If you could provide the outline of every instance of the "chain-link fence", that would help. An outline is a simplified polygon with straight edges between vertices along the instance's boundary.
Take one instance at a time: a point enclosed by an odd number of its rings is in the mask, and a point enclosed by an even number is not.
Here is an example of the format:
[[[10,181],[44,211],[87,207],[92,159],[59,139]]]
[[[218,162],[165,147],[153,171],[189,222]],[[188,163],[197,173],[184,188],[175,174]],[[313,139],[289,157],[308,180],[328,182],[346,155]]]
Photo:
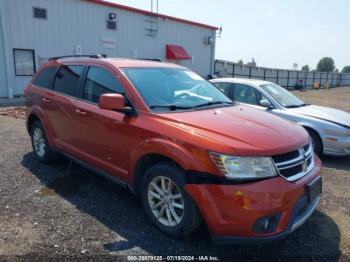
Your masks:
[[[298,86],[309,88],[315,87],[322,88],[329,88],[341,86],[350,86],[350,74],[344,74],[333,72],[319,72],[313,71],[309,72],[296,70],[290,70],[248,66],[221,60],[215,60],[214,74],[219,77],[228,77],[247,78],[264,80],[273,82],[288,89],[292,89]]]

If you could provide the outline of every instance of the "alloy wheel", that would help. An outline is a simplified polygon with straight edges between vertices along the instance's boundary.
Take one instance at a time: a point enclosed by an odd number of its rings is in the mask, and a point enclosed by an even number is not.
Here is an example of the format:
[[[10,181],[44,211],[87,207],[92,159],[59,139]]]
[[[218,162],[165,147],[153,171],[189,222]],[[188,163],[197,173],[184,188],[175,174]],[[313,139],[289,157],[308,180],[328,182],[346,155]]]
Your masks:
[[[184,214],[184,200],[181,192],[176,184],[170,178],[163,176],[157,176],[153,178],[148,187],[148,203],[153,214],[158,221],[160,223],[165,226],[174,227],[178,225],[182,222]]]
[[[39,128],[35,128],[33,134],[33,143],[36,154],[40,157],[43,157],[45,154],[45,149],[46,145],[44,136],[42,130]]]

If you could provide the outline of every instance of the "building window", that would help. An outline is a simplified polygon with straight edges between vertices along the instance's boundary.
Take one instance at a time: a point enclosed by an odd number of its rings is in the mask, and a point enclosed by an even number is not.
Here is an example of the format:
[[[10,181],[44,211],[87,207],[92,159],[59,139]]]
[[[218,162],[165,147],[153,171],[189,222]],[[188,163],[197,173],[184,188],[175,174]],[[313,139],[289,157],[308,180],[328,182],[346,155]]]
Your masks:
[[[116,21],[112,21],[108,20],[107,23],[107,29],[114,30],[118,29],[117,28]]]
[[[18,76],[30,76],[34,75],[35,71],[35,59],[34,50],[22,49],[13,49],[14,60],[15,68],[15,75]]]
[[[33,14],[34,18],[47,19],[47,10],[43,8],[39,8],[35,7],[33,9]]]

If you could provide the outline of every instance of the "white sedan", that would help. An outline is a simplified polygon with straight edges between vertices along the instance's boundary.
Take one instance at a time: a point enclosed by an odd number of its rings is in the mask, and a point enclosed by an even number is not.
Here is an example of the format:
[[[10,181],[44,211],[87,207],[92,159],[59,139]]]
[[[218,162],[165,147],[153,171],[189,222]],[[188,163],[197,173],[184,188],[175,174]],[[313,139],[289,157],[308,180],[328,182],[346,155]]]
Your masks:
[[[253,107],[261,110],[265,110],[288,120],[299,124],[307,130],[312,140],[315,152],[319,155],[323,154],[337,156],[341,156],[350,155],[350,114],[347,112],[327,107],[307,104],[298,98],[289,91],[274,83],[260,80],[233,78],[223,78],[210,80],[214,85],[224,93],[232,100],[236,102],[247,104]]]

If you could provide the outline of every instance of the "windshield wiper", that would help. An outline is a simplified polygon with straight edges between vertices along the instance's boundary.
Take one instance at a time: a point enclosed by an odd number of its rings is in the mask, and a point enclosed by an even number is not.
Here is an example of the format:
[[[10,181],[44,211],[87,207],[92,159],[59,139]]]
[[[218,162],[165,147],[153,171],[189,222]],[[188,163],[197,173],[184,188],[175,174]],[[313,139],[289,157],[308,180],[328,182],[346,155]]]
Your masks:
[[[165,108],[170,110],[173,111],[180,109],[191,109],[192,107],[185,106],[169,105],[151,105],[150,107],[151,109],[160,108]]]
[[[209,102],[201,104],[194,106],[192,107],[195,108],[209,106],[221,104],[227,104],[231,105],[235,104],[233,102],[221,101],[217,101],[215,102]]]

